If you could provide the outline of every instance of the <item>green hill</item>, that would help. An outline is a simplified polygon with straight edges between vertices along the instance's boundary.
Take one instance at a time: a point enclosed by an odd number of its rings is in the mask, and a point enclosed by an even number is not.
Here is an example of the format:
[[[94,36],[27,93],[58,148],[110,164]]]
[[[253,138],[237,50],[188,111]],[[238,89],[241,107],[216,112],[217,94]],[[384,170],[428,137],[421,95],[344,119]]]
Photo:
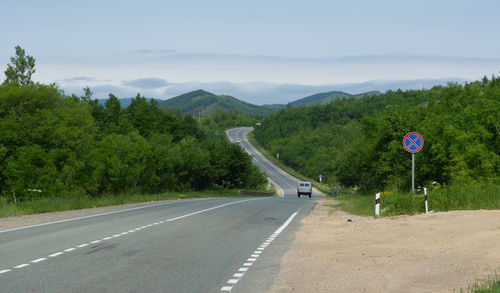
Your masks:
[[[160,108],[175,108],[179,109],[186,114],[196,114],[207,115],[218,110],[222,111],[233,110],[237,110],[242,113],[247,114],[252,116],[269,114],[273,110],[247,103],[227,95],[216,95],[203,90],[197,90],[167,100],[161,101],[159,104]]]
[[[373,91],[354,95],[339,91],[332,91],[330,92],[320,93],[309,96],[303,98],[290,103],[292,107],[305,106],[315,105],[320,104],[327,104],[337,99],[353,97],[361,97],[367,95],[380,95],[381,93],[377,91]]]

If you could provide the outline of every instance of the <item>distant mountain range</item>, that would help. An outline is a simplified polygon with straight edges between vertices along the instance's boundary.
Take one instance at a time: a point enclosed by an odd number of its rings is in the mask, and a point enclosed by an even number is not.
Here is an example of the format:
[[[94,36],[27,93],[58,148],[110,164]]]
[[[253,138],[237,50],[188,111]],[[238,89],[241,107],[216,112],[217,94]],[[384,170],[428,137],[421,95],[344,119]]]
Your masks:
[[[367,95],[380,95],[381,93],[377,91],[373,91],[354,95],[339,91],[333,91],[315,94],[303,98],[292,102],[288,104],[271,104],[259,106],[248,103],[227,95],[216,95],[202,89],[190,92],[165,100],[158,100],[160,108],[166,108],[179,109],[183,114],[202,115],[208,115],[218,110],[222,111],[233,110],[233,109],[245,114],[253,116],[260,115],[264,116],[274,111],[277,111],[289,107],[308,106],[322,104],[327,104],[336,99],[355,97],[361,97]],[[129,106],[133,98],[121,98],[120,101],[122,108]],[[100,104],[104,105],[107,99],[99,100]],[[148,101],[152,99],[147,98]]]

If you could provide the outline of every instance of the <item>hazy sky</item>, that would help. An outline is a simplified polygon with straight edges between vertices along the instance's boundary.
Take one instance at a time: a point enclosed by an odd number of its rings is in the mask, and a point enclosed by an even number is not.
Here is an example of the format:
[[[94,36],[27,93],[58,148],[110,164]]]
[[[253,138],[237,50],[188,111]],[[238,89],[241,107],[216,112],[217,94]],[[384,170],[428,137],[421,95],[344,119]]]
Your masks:
[[[160,98],[167,98],[196,86],[220,84],[217,94],[234,94],[230,91],[245,95],[239,98],[260,104],[266,88],[285,85],[314,86],[337,85],[385,81],[432,79],[471,80],[500,73],[500,41],[498,30],[500,26],[500,1],[438,1],[355,1],[258,1],[188,1],[112,1],[26,0],[3,2],[0,14],[0,63],[3,71],[14,52],[14,46],[19,45],[36,58],[35,80],[43,82],[57,82],[67,91],[79,89],[86,85],[124,95],[139,91]]]

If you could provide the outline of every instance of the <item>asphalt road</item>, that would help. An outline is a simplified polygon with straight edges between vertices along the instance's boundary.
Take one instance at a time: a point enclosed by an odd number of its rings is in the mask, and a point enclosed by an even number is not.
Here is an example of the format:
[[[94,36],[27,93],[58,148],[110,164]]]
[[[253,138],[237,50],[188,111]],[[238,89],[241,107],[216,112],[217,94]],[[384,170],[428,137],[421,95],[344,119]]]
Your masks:
[[[296,197],[295,180],[280,171],[254,151],[244,137],[251,128],[239,128],[228,131],[231,140],[241,139],[240,145],[253,156],[253,160],[284,192],[284,197],[260,198],[221,198],[175,201],[149,206],[38,226],[0,232],[0,292],[267,292],[279,270],[281,258],[290,246],[301,219],[310,211],[319,195],[314,193],[312,198]]]

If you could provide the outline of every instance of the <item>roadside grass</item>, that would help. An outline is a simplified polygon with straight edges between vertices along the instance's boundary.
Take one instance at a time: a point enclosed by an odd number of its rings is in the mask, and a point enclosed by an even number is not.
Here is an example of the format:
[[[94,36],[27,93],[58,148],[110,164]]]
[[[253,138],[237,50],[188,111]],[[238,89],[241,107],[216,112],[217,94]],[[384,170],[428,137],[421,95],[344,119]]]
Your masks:
[[[341,191],[339,195],[334,197],[330,196],[328,197],[334,199],[338,202],[335,204],[326,204],[333,208],[337,208],[354,215],[363,216],[368,216],[374,214],[374,204],[375,200],[374,196],[354,194]]]
[[[495,274],[495,275],[486,282],[484,283],[477,283],[469,287],[467,290],[468,293],[500,293],[500,275]],[[461,290],[462,293],[465,291]]]
[[[268,196],[272,195],[239,194],[237,189],[222,190],[212,190],[181,192],[169,192],[157,194],[146,194],[132,193],[116,195],[112,194],[94,197],[84,195],[69,197],[42,197],[24,201],[20,201],[16,203],[9,201],[4,197],[0,197],[0,218],[5,217],[61,211],[74,210],[88,208],[92,208],[115,205],[153,201],[170,200],[203,198],[218,197],[245,197]],[[269,190],[260,190],[257,192],[269,192]]]
[[[431,188],[428,191],[428,206],[430,211],[441,212],[455,210],[475,210],[500,209],[500,185],[493,183],[472,183],[468,185],[463,185],[449,186],[437,189]],[[425,212],[425,197],[422,191],[415,194],[393,191],[382,191],[381,194],[380,204],[381,216],[411,215]],[[347,189],[334,198],[341,202],[334,206],[355,215],[374,216],[375,198],[375,193],[367,195],[365,194],[359,194],[351,190]]]

